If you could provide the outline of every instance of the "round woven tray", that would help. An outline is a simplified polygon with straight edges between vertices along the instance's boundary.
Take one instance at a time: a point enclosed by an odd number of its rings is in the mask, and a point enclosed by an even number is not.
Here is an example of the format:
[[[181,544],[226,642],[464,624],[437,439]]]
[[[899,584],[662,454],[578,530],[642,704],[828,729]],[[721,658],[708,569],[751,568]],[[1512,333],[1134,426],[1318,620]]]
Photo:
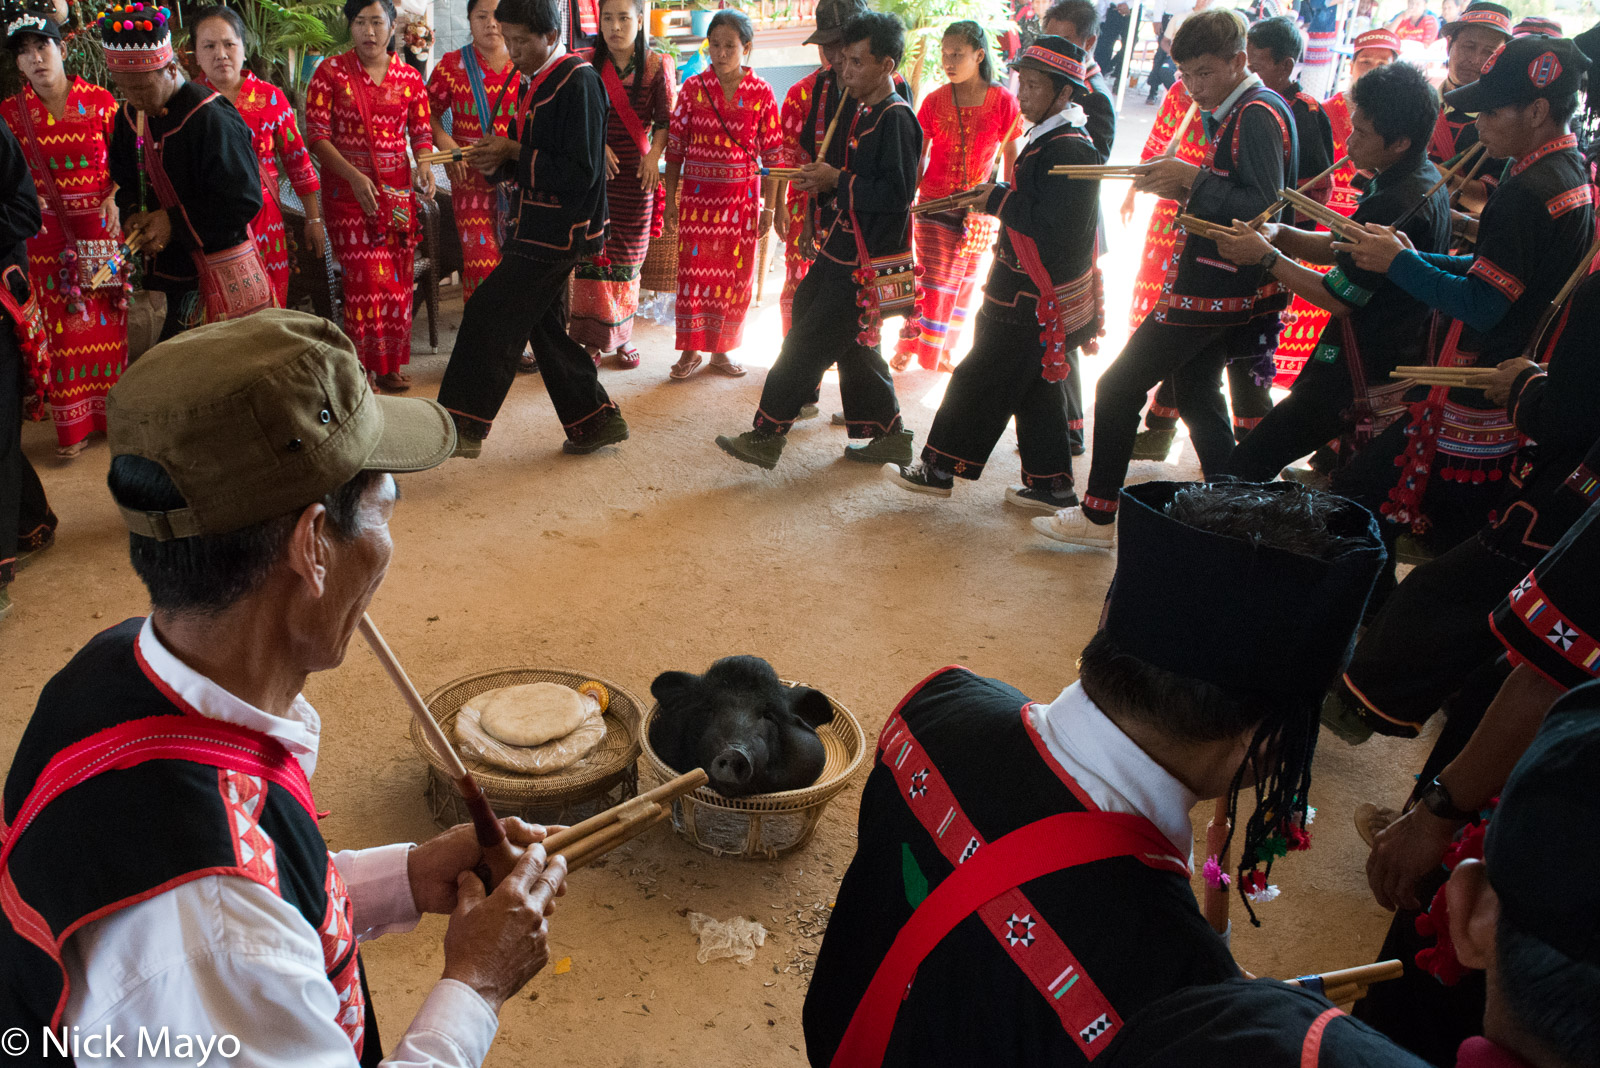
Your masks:
[[[426,696],[426,703],[446,736],[455,742],[455,721],[462,705],[476,695],[504,686],[537,682],[551,682],[574,687],[587,680],[599,681],[609,690],[610,702],[604,714],[607,735],[591,753],[566,769],[544,775],[528,775],[479,761],[456,749],[458,754],[497,813],[540,823],[573,823],[633,796],[637,791],[637,762],[640,752],[641,699],[619,684],[600,675],[558,668],[500,668],[472,674],[446,684]],[[414,747],[429,767],[426,795],[432,815],[443,827],[470,820],[447,772],[413,722],[410,733]]]
[[[672,822],[680,836],[711,854],[772,859],[802,848],[810,839],[828,802],[844,788],[863,762],[867,749],[864,732],[852,713],[829,696],[834,715],[832,721],[816,730],[825,750],[825,765],[816,783],[802,789],[734,798],[723,797],[707,785],[673,801]],[[652,778],[663,783],[679,775],[649,746],[649,728],[660,707],[653,702],[640,723],[641,763]],[[798,683],[782,680],[787,687]]]
[[[670,213],[664,222],[662,234],[650,240],[645,259],[640,269],[640,284],[643,289],[659,292],[675,293],[678,285],[678,228]]]

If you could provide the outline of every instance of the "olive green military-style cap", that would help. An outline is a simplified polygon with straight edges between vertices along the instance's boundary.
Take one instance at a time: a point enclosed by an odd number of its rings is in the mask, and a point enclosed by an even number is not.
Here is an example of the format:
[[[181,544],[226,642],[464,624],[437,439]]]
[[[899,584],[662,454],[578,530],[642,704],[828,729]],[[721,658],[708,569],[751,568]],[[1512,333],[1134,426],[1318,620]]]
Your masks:
[[[112,456],[137,455],[161,465],[188,505],[161,513],[119,508],[130,531],[159,540],[228,533],[299,509],[318,501],[362,471],[415,472],[437,466],[452,454],[457,436],[447,411],[433,400],[379,396],[372,391],[350,340],[328,320],[298,312],[268,308],[247,317],[198,327],[152,348],[125,371],[107,397],[108,439]]]

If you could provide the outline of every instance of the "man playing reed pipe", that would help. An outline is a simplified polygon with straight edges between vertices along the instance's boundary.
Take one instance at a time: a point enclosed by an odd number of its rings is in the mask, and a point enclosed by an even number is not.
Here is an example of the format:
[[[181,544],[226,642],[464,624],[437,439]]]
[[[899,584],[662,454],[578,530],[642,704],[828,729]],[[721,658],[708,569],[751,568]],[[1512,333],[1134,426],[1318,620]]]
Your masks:
[[[1051,513],[1075,502],[1064,379],[1079,376],[1078,347],[1100,330],[1094,257],[1100,183],[1051,174],[1052,166],[1097,163],[1100,155],[1086,131],[1086,115],[1073,99],[1088,95],[1087,52],[1061,37],[1041,36],[1013,65],[1019,76],[1019,105],[1032,126],[1017,161],[1015,184],[987,184],[972,191],[968,203],[1001,219],[1002,228],[977,320],[973,349],[951,377],[918,464],[885,468],[891,480],[909,490],[948,498],[956,476],[977,480],[1007,423],[1016,419],[1024,485],[1007,489],[1006,501],[1026,509]]]
[[[1226,867],[1251,908],[1273,897],[1268,857],[1302,844],[1321,689],[1343,662],[1383,552],[1371,515],[1350,502],[1295,485],[1146,483],[1124,490],[1121,553],[1100,628],[1078,660],[1078,678],[1050,702],[1033,702],[1013,687],[957,667],[943,668],[916,686],[887,719],[861,799],[857,850],[841,885],[803,1010],[807,1057],[815,1066],[1084,1065],[1113,1047],[1123,1021],[1146,1004],[1184,986],[1219,982],[1239,973],[1224,942],[1202,914],[1191,889],[1192,809],[1204,799],[1225,799],[1241,863],[1228,864],[1226,844],[1202,865],[1210,885],[1221,888]]]
[[[804,165],[794,180],[794,187],[817,196],[819,256],[795,291],[793,325],[766,380],[751,431],[716,438],[717,446],[741,461],[771,470],[783,453],[789,429],[814,399],[826,369],[837,362],[848,435],[866,442],[845,447],[844,457],[864,463],[911,463],[913,432],[903,427],[891,375],[878,345],[883,318],[914,310],[914,277],[911,273],[911,210],[921,158],[922,131],[908,103],[895,92],[893,77],[904,52],[904,26],[894,14],[868,12],[853,19],[843,28],[841,61],[834,74],[859,104],[852,113],[839,112],[840,126],[825,160]]]
[[[1276,338],[1278,312],[1287,305],[1287,295],[1256,266],[1241,268],[1221,258],[1213,241],[1197,234],[1181,235],[1160,299],[1097,384],[1092,464],[1082,503],[1034,521],[1037,529],[1054,540],[1103,548],[1113,546],[1118,492],[1126,475],[1142,406],[1150,390],[1170,376],[1204,472],[1220,475],[1236,443],[1220,383],[1226,362],[1256,350],[1266,329]],[[1246,27],[1240,15],[1228,10],[1202,10],[1184,21],[1173,41],[1173,55],[1199,108],[1210,142],[1203,166],[1168,157],[1145,164],[1134,188],[1185,203],[1186,213],[1226,226],[1236,219],[1252,219],[1277,200],[1279,189],[1296,184],[1298,151],[1294,120],[1288,104],[1246,68]]]
[[[1335,477],[1334,488],[1382,516],[1386,540],[1408,530],[1443,555],[1479,531],[1516,476],[1521,436],[1516,412],[1508,410],[1509,386],[1527,371],[1523,355],[1552,300],[1583,259],[1593,237],[1594,213],[1586,167],[1567,125],[1577,105],[1577,85],[1589,62],[1570,40],[1528,35],[1505,44],[1477,84],[1452,93],[1454,105],[1477,112],[1479,133],[1489,152],[1515,160],[1484,211],[1474,256],[1418,254],[1387,229],[1367,225],[1333,247],[1437,311],[1446,324],[1434,363],[1443,368],[1483,368],[1501,389],[1428,387],[1403,415]],[[1329,705],[1330,725],[1358,742],[1374,731],[1411,738],[1440,705],[1439,678],[1419,641],[1448,659],[1454,646],[1452,614],[1408,609],[1414,598],[1397,598],[1375,619]]]
[[[1477,144],[1480,140],[1475,113],[1452,101],[1449,94],[1477,82],[1491,56],[1512,36],[1510,9],[1489,0],[1473,0],[1457,19],[1445,25],[1442,34],[1449,42],[1447,53],[1448,74],[1440,87],[1443,103],[1429,147],[1430,158],[1441,167]],[[1477,167],[1478,176],[1462,185],[1459,198],[1463,205],[1473,211],[1481,210],[1490,191],[1499,178],[1506,162],[1504,158],[1490,158]]]
[[[1226,472],[1253,482],[1274,479],[1285,466],[1364,421],[1363,436],[1371,432],[1374,392],[1394,391],[1388,374],[1397,364],[1423,361],[1429,309],[1383,274],[1360,270],[1348,253],[1333,253],[1334,234],[1269,223],[1256,230],[1236,220],[1230,232],[1216,241],[1223,257],[1240,266],[1266,264],[1271,277],[1333,315],[1287,398],[1274,407],[1232,453]],[[1438,107],[1437,94],[1417,67],[1395,63],[1370,71],[1350,88],[1352,128],[1346,151],[1358,170],[1373,175],[1359,200],[1353,220],[1387,226],[1398,222],[1415,248],[1425,252],[1447,252],[1449,237],[1448,190],[1434,187],[1440,176],[1426,154]],[[1300,264],[1334,264],[1326,275]],[[1422,210],[1412,210],[1426,196]]]
[[[460,436],[457,455],[476,459],[515,377],[525,345],[531,346],[565,437],[563,452],[582,456],[629,438],[628,425],[602,385],[588,352],[567,334],[568,281],[578,262],[603,250],[607,220],[605,153],[608,96],[593,65],[561,45],[556,0],[503,0],[496,12],[511,58],[524,80],[513,112],[516,137],[482,137],[466,151],[466,160],[492,181],[514,180],[518,188],[516,222],[503,243],[501,261],[467,301],[459,333],[439,391],[439,400],[453,416]]]
[[[506,819],[506,835],[526,849],[513,872],[488,894],[472,872],[482,856],[471,826],[458,827],[422,844],[328,852],[311,790],[322,721],[301,693],[308,674],[337,667],[390,562],[396,472],[424,471],[448,458],[456,440],[448,414],[434,401],[375,396],[349,340],[326,320],[294,312],[265,310],[245,319],[204,326],[157,346],[129,369],[109,395],[110,490],[130,534],[130,559],[151,597],[151,616],[126,621],[96,636],[46,685],[13,759],[4,792],[5,845],[0,857],[0,1019],[21,1028],[39,1051],[48,1031],[65,1041],[79,1027],[121,1039],[121,1054],[135,1060],[139,1035],[198,1036],[224,1058],[259,1066],[374,1065],[384,1058],[357,948],[363,939],[414,927],[423,911],[448,914],[443,973],[386,1063],[473,1066],[482,1062],[497,1030],[497,1012],[547,961],[546,916],[565,882],[565,861],[545,862],[541,828]]]

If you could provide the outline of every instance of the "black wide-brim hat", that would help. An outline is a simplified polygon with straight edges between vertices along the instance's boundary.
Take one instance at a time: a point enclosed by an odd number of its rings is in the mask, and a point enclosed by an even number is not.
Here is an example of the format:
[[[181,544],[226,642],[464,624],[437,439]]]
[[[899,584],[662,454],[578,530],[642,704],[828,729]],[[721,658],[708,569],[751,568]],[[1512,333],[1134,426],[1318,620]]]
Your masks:
[[[1043,35],[1036,38],[1031,46],[1023,51],[1010,65],[1013,70],[1030,69],[1047,74],[1058,80],[1065,80],[1079,90],[1088,92],[1088,53],[1065,38],[1057,35]]]
[[[843,38],[843,27],[853,18],[870,10],[865,0],[820,0],[815,11],[816,29],[803,41],[802,45],[831,45],[840,43]]]
[[[1118,512],[1118,564],[1109,596],[1104,630],[1122,651],[1173,673],[1233,690],[1300,696],[1321,695],[1336,678],[1348,660],[1370,591],[1387,555],[1372,513],[1354,502],[1286,481],[1248,485],[1264,494],[1319,498],[1313,503],[1326,510],[1329,533],[1348,540],[1335,559],[1324,559],[1191,526],[1167,514],[1176,496],[1197,483],[1150,482],[1123,489]]]
[[[1575,92],[1590,62],[1571,39],[1529,35],[1509,40],[1491,55],[1477,81],[1445,94],[1444,102],[1462,111],[1475,114],[1505,106],[1527,104],[1538,98],[1561,99]]]

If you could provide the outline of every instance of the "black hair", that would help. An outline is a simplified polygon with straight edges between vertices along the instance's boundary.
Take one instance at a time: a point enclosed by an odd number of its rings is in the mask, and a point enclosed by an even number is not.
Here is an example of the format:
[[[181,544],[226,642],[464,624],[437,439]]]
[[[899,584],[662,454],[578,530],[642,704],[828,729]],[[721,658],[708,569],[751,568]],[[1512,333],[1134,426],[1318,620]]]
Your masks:
[[[153,609],[208,615],[218,613],[259,588],[282,553],[302,510],[298,510],[229,533],[162,540],[129,533],[131,565],[147,588]],[[113,457],[107,481],[114,499],[123,506],[140,511],[167,511],[187,507],[187,503],[164,469],[154,461],[133,454]],[[352,540],[360,534],[359,508],[363,495],[383,475],[364,470],[323,498],[330,528],[342,540]]]
[[[646,15],[647,5],[646,0],[626,0],[634,9],[638,23],[633,52],[633,66],[635,73],[634,85],[629,95],[636,103],[649,89],[649,81],[646,77],[648,54],[647,19]],[[593,65],[599,72],[603,63],[610,62],[609,47],[605,44],[603,31],[597,31],[593,43]],[[597,19],[606,0],[599,0],[596,9]]]
[[[1412,154],[1425,153],[1434,129],[1440,104],[1437,92],[1420,69],[1410,63],[1393,63],[1371,70],[1350,87],[1351,101],[1371,123],[1386,147],[1401,138],[1410,138]]]
[[[905,26],[899,17],[891,13],[867,11],[850,19],[842,28],[841,45],[847,46],[863,40],[869,41],[869,52],[875,59],[892,58],[897,69],[904,55],[905,37]]]
[[[232,28],[247,51],[250,47],[251,41],[243,19],[237,10],[225,4],[220,4],[204,8],[190,19],[191,35],[197,43],[199,27],[206,21],[212,19],[220,19]]]
[[[544,36],[559,30],[561,23],[556,0],[502,0],[496,12],[497,21],[522,26],[534,34]]]
[[[382,10],[391,25],[396,21],[396,9],[392,0],[345,0],[342,10],[348,24],[352,24],[362,11],[376,3]]]
[[[1290,694],[1222,686],[1165,670],[1123,650],[1102,631],[1087,644],[1079,662],[1079,678],[1086,695],[1112,719],[1145,723],[1180,743],[1202,744],[1251,734],[1251,743],[1226,795],[1231,835],[1243,826],[1237,887],[1253,925],[1258,923],[1246,894],[1245,874],[1261,864],[1269,875],[1275,857],[1286,850],[1290,826],[1303,827],[1320,718],[1321,693]],[[1176,493],[1166,511],[1171,518],[1197,529],[1323,560],[1336,559],[1358,540],[1333,533],[1337,514],[1347,506],[1343,499],[1305,489],[1268,492],[1247,483],[1195,484]],[[1254,790],[1254,808],[1245,824],[1238,822],[1239,794],[1248,781]]]
[[[1229,9],[1209,8],[1195,13],[1185,20],[1174,37],[1170,55],[1174,63],[1186,63],[1205,55],[1211,55],[1228,61],[1245,50],[1247,27],[1242,16]]]
[[[1600,1068],[1600,1016],[1594,1009],[1600,1002],[1600,966],[1590,961],[1572,959],[1542,940],[1517,929],[1502,907],[1496,927],[1495,944],[1499,993],[1517,1029],[1567,1068]]]
[[[994,66],[989,50],[988,36],[982,26],[972,20],[961,20],[950,24],[943,33],[942,39],[958,38],[980,53],[979,78],[984,84],[994,84]]]
[[[1300,60],[1304,52],[1305,42],[1300,30],[1294,19],[1287,16],[1274,16],[1257,21],[1248,31],[1247,40],[1251,46],[1270,50],[1276,62],[1281,62],[1286,59]]]
[[[1098,35],[1100,30],[1100,20],[1097,8],[1087,0],[1060,0],[1047,10],[1041,22],[1064,21],[1073,25],[1078,36],[1084,39]]]
[[[1579,93],[1575,90],[1560,98],[1550,97],[1546,98],[1549,102],[1551,120],[1564,129],[1568,126],[1579,105]]]
[[[469,18],[481,0],[467,0],[467,5],[466,10]]]
[[[723,8],[714,15],[707,29],[707,38],[713,29],[723,26],[734,29],[739,37],[741,44],[747,47],[753,44],[755,35],[752,22],[744,12],[730,8]]]
[[[61,40],[53,38],[41,33],[22,32],[14,35],[7,36],[5,43],[6,50],[15,55],[19,55],[22,48],[28,40],[33,39],[54,43],[65,55],[65,46]]]

